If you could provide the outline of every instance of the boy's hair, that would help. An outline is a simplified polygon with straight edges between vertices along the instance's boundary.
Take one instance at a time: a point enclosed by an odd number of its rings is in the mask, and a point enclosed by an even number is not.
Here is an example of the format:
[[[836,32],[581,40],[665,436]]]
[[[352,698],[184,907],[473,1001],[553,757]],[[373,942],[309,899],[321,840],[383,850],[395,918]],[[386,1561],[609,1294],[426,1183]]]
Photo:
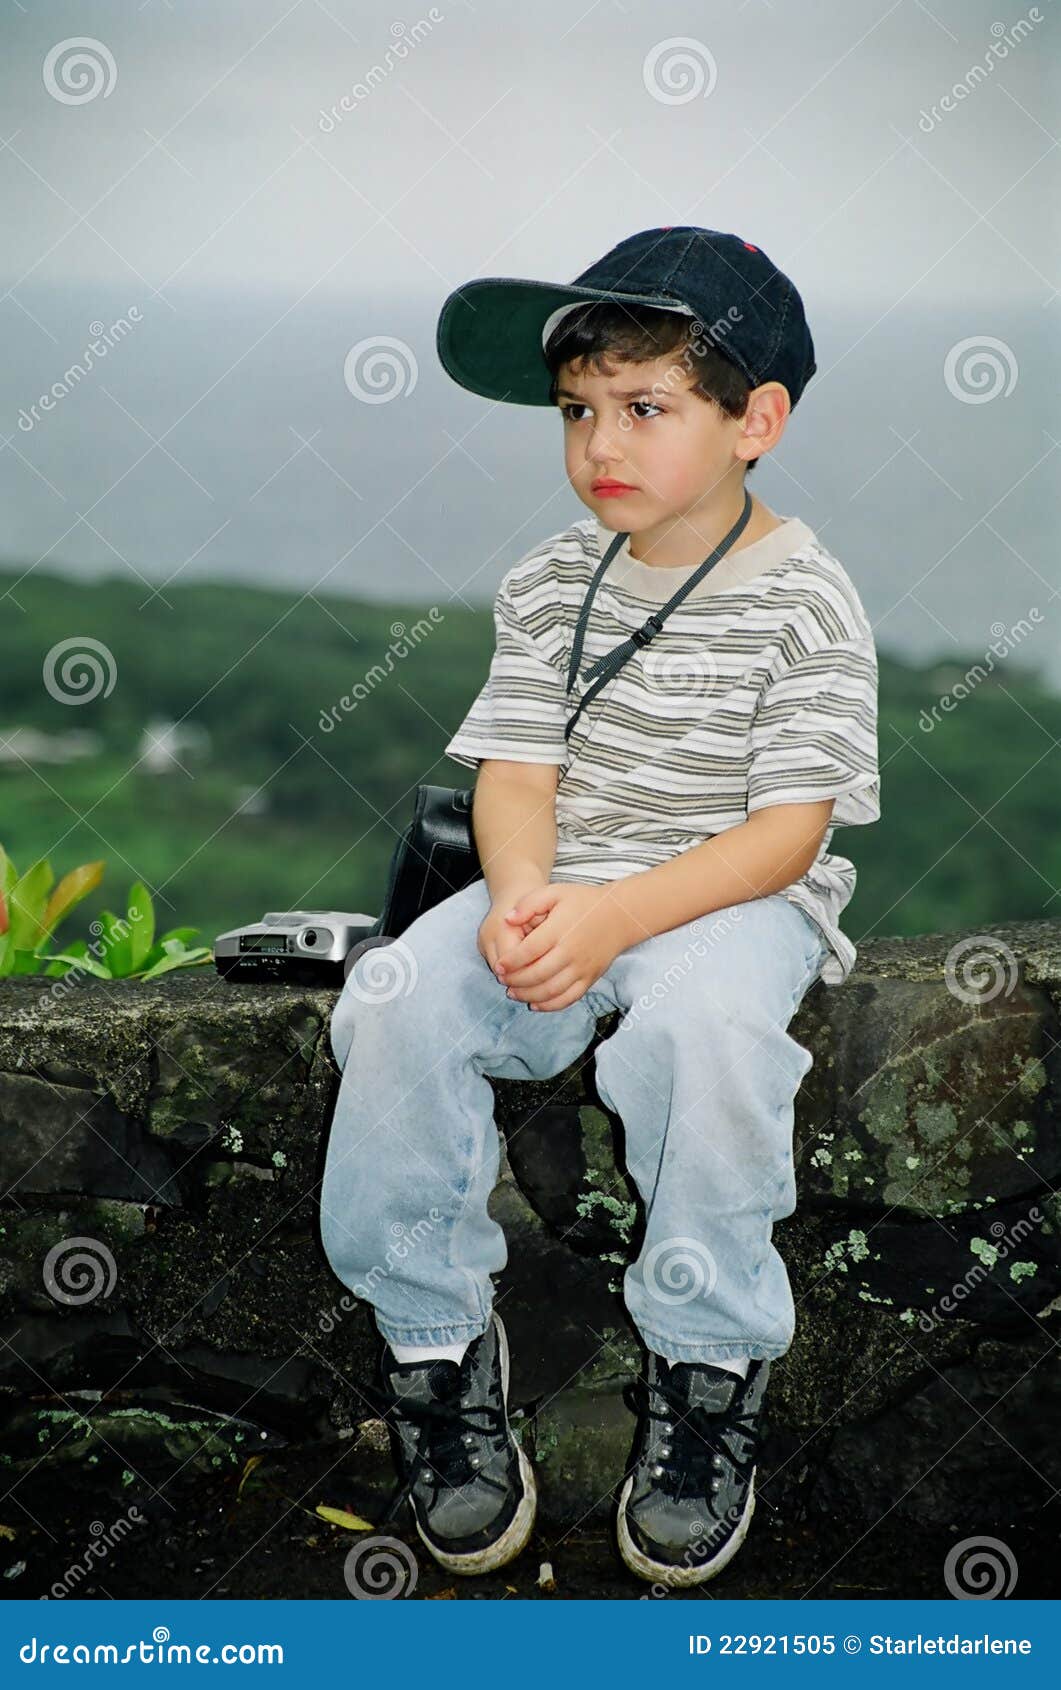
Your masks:
[[[647,362],[673,354],[675,363],[671,387],[685,387],[690,375],[695,379],[691,391],[717,406],[728,418],[743,418],[752,387],[737,366],[720,354],[704,335],[691,334],[693,319],[685,314],[653,306],[600,301],[570,312],[554,329],[545,346],[544,355],[551,374],[550,403],[558,404],[557,390],[560,365],[581,358],[597,371],[603,359],[613,358],[620,362]],[[759,459],[751,459],[744,468],[750,473]],[[668,390],[666,378],[661,389]]]

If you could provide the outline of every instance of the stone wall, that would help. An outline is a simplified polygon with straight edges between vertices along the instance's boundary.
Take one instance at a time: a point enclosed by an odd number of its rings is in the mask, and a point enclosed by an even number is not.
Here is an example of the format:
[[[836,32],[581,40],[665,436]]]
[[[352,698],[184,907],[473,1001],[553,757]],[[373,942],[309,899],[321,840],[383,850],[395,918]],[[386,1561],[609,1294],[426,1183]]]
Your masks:
[[[349,1439],[348,1458],[369,1483],[393,1482],[378,1423],[365,1421],[358,1386],[373,1377],[378,1345],[370,1310],[335,1279],[320,1248],[317,1196],[338,1078],[325,1032],[336,992],[324,988],[232,986],[205,970],[144,983],[0,981],[0,1462],[11,1477],[89,1463],[121,1485],[132,1471],[230,1463],[294,1442]],[[857,970],[842,988],[813,987],[792,1028],[816,1059],[796,1103],[800,1208],[775,1233],[792,1278],[799,1318],[795,1344],[773,1372],[759,1494],[805,1519],[839,1508],[872,1521],[894,1504],[909,1519],[973,1526],[1031,1517],[1061,1483],[1055,1433],[1061,1398],[1056,1353],[1060,1300],[1061,920],[960,935],[863,942]],[[505,1152],[492,1206],[509,1239],[509,1264],[496,1285],[513,1352],[511,1399],[542,1476],[542,1517],[567,1522],[606,1513],[634,1426],[620,1395],[641,1355],[618,1292],[624,1263],[641,1241],[640,1199],[621,1169],[622,1129],[594,1096],[591,1052],[551,1082],[494,1082]]]

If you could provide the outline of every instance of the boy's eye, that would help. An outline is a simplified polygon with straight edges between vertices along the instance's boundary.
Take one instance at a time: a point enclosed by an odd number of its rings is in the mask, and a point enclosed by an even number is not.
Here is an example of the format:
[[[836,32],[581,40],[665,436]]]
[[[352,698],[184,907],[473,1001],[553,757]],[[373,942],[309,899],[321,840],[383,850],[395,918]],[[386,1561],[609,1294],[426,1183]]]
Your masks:
[[[563,404],[559,407],[563,417],[568,420],[576,421],[581,420],[573,414],[577,411],[586,411],[590,407],[579,402],[569,404]],[[630,401],[630,410],[636,413],[647,411],[653,411],[662,414],[662,408],[653,402],[645,400]],[[639,416],[638,420],[649,420],[643,416]]]

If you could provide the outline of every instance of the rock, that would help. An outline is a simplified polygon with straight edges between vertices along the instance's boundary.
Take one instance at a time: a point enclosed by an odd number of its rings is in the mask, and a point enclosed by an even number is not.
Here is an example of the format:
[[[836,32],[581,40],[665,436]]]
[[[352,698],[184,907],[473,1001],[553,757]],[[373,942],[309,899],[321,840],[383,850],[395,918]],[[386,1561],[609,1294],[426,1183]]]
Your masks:
[[[1061,1079],[1061,921],[1018,924],[984,933],[863,942],[856,971],[841,989],[812,988],[791,1029],[816,1058],[797,1100],[798,1209],[774,1234],[789,1268],[799,1317],[793,1346],[772,1371],[759,1485],[765,1498],[811,1521],[839,1513],[869,1523],[890,1507],[913,1523],[1029,1518],[1061,1479],[1048,1413],[1059,1385],[1053,1354],[1061,1315]],[[49,1423],[18,1418],[33,1393],[94,1393],[98,1423],[170,1461],[196,1419],[248,1412],[272,1435],[308,1444],[347,1439],[351,1478],[374,1492],[387,1487],[389,1456],[360,1390],[375,1374],[380,1342],[370,1307],[335,1280],[319,1246],[319,1184],[338,1079],[327,1037],[334,989],[230,985],[205,972],[56,993],[57,982],[19,976],[0,982],[0,1412],[9,1462]],[[490,1207],[508,1237],[508,1259],[495,1288],[511,1343],[511,1407],[542,1474],[542,1516],[560,1525],[609,1511],[635,1432],[622,1392],[643,1354],[622,1302],[623,1272],[644,1237],[644,1210],[623,1165],[623,1127],[600,1103],[590,1052],[548,1082],[493,1081],[502,1159]],[[91,1459],[68,1422],[64,1463]],[[598,1023],[597,1040],[614,1031],[614,1015]],[[113,1407],[115,1388],[136,1396]]]
[[[6,1074],[0,1092],[0,1190],[23,1197],[38,1194],[95,1194],[118,1199],[152,1200],[160,1187],[167,1192],[173,1171],[172,1160],[162,1147],[151,1142],[130,1118],[122,1114],[109,1094],[63,1086],[30,1074]]]

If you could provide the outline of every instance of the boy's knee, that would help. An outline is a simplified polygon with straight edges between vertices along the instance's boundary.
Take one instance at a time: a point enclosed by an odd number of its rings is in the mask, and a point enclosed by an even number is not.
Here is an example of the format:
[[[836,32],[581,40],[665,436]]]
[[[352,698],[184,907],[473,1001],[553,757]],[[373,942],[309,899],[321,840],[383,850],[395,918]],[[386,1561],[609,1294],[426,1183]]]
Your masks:
[[[785,971],[770,964],[776,957],[767,927],[758,911],[755,916],[718,922],[708,917],[682,931],[680,941],[644,953],[628,984],[629,1003],[622,1026],[626,1032],[689,1028],[691,1033],[701,1033],[715,1026],[767,1027],[772,1021],[786,1021],[792,1009]],[[717,912],[729,918],[733,912]]]
[[[427,942],[416,932],[417,922],[401,938],[363,952],[352,966],[333,1009],[329,1029],[332,1052],[339,1067],[344,1067],[356,1027],[375,1027],[391,1046],[448,1036],[456,1040],[482,1017],[485,1000],[504,993],[475,944],[446,947]]]

